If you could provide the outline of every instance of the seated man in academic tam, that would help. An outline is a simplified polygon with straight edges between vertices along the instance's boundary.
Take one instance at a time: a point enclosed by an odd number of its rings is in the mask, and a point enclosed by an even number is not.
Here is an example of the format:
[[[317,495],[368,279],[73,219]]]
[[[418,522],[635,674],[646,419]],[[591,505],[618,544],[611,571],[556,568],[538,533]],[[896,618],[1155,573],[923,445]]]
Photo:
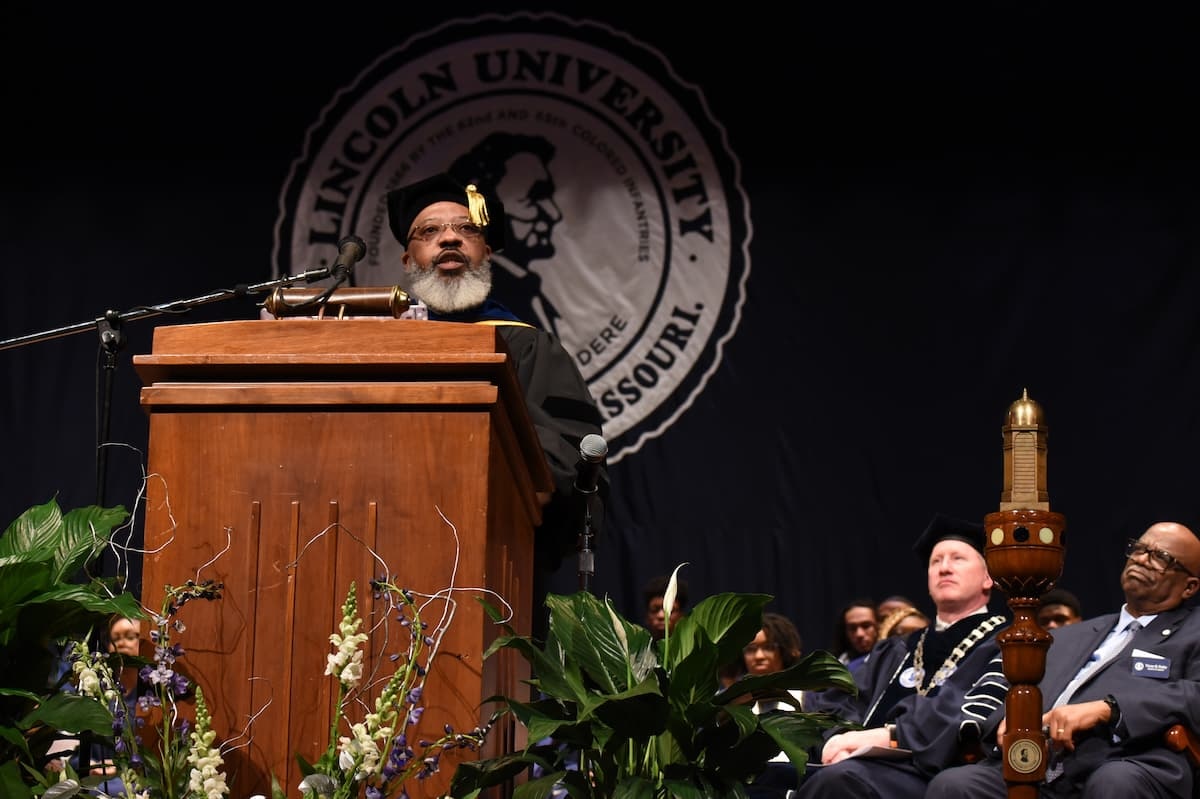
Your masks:
[[[811,695],[808,711],[827,711],[866,728],[860,730],[834,731],[800,786],[799,796],[803,799],[818,797],[875,797],[879,799],[922,798],[931,775],[960,761],[963,751],[979,740],[979,726],[1003,704],[1008,685],[1004,677],[996,635],[1008,622],[1007,616],[990,612],[988,605],[993,585],[984,556],[984,526],[937,514],[913,547],[927,571],[928,589],[937,611],[934,624],[903,637],[893,636],[877,642],[858,673],[859,696],[832,689]],[[864,746],[912,750],[910,757],[891,759],[850,756]]]

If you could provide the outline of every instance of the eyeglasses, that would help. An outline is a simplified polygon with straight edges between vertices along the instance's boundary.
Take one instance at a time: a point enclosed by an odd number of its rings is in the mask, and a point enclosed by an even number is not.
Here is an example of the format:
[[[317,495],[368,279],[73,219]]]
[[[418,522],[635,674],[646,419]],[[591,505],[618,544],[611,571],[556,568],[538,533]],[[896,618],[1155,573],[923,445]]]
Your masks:
[[[1155,566],[1163,571],[1177,569],[1192,577],[1198,577],[1166,550],[1152,548],[1137,540],[1130,539],[1127,543],[1125,550],[1125,558],[1131,558],[1137,556],[1146,556]]]
[[[428,223],[420,225],[412,230],[409,237],[409,241],[417,240],[428,243],[434,241],[444,229],[451,228],[456,234],[465,239],[475,239],[481,237],[484,232],[483,226],[469,222],[456,222]]]
[[[751,656],[760,650],[767,654],[774,652],[778,652],[780,648],[779,644],[770,642],[761,644],[749,644],[742,649],[745,656]]]

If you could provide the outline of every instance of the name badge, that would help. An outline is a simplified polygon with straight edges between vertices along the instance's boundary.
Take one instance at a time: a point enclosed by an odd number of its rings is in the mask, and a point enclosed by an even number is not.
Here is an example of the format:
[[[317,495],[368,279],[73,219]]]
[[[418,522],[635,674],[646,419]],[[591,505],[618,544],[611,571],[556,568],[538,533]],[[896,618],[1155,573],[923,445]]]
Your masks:
[[[1170,659],[1158,657],[1154,658],[1142,657],[1135,657],[1133,661],[1132,670],[1134,676],[1146,677],[1164,680],[1170,678]]]

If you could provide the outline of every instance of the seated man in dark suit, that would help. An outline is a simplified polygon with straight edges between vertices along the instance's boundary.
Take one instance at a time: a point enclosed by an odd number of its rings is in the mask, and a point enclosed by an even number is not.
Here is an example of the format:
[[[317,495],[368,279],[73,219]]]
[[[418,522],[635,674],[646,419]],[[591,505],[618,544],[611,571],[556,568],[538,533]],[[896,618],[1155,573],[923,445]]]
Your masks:
[[[1130,799],[1193,796],[1193,772],[1184,755],[1164,746],[1164,732],[1179,721],[1194,728],[1200,716],[1200,614],[1182,604],[1200,590],[1200,541],[1189,528],[1177,523],[1163,522],[1152,525],[1138,540],[1128,542],[1121,582],[1126,601],[1120,612],[1055,629],[1042,681],[1043,721],[1051,742],[1043,796]],[[985,761],[946,770],[932,779],[926,798],[991,797],[1002,799],[1008,796],[999,747],[992,747]],[[1001,741],[1005,730],[1002,711],[990,721]]]

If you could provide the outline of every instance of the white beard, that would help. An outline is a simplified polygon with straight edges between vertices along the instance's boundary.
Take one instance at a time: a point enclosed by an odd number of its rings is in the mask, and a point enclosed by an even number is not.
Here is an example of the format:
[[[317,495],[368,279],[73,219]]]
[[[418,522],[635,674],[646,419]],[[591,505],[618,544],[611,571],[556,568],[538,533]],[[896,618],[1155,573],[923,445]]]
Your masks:
[[[408,269],[411,279],[411,293],[431,309],[439,313],[451,313],[463,311],[482,305],[491,292],[492,278],[490,261],[486,260],[470,265],[461,274],[448,276],[432,264],[424,265],[415,264]]]

